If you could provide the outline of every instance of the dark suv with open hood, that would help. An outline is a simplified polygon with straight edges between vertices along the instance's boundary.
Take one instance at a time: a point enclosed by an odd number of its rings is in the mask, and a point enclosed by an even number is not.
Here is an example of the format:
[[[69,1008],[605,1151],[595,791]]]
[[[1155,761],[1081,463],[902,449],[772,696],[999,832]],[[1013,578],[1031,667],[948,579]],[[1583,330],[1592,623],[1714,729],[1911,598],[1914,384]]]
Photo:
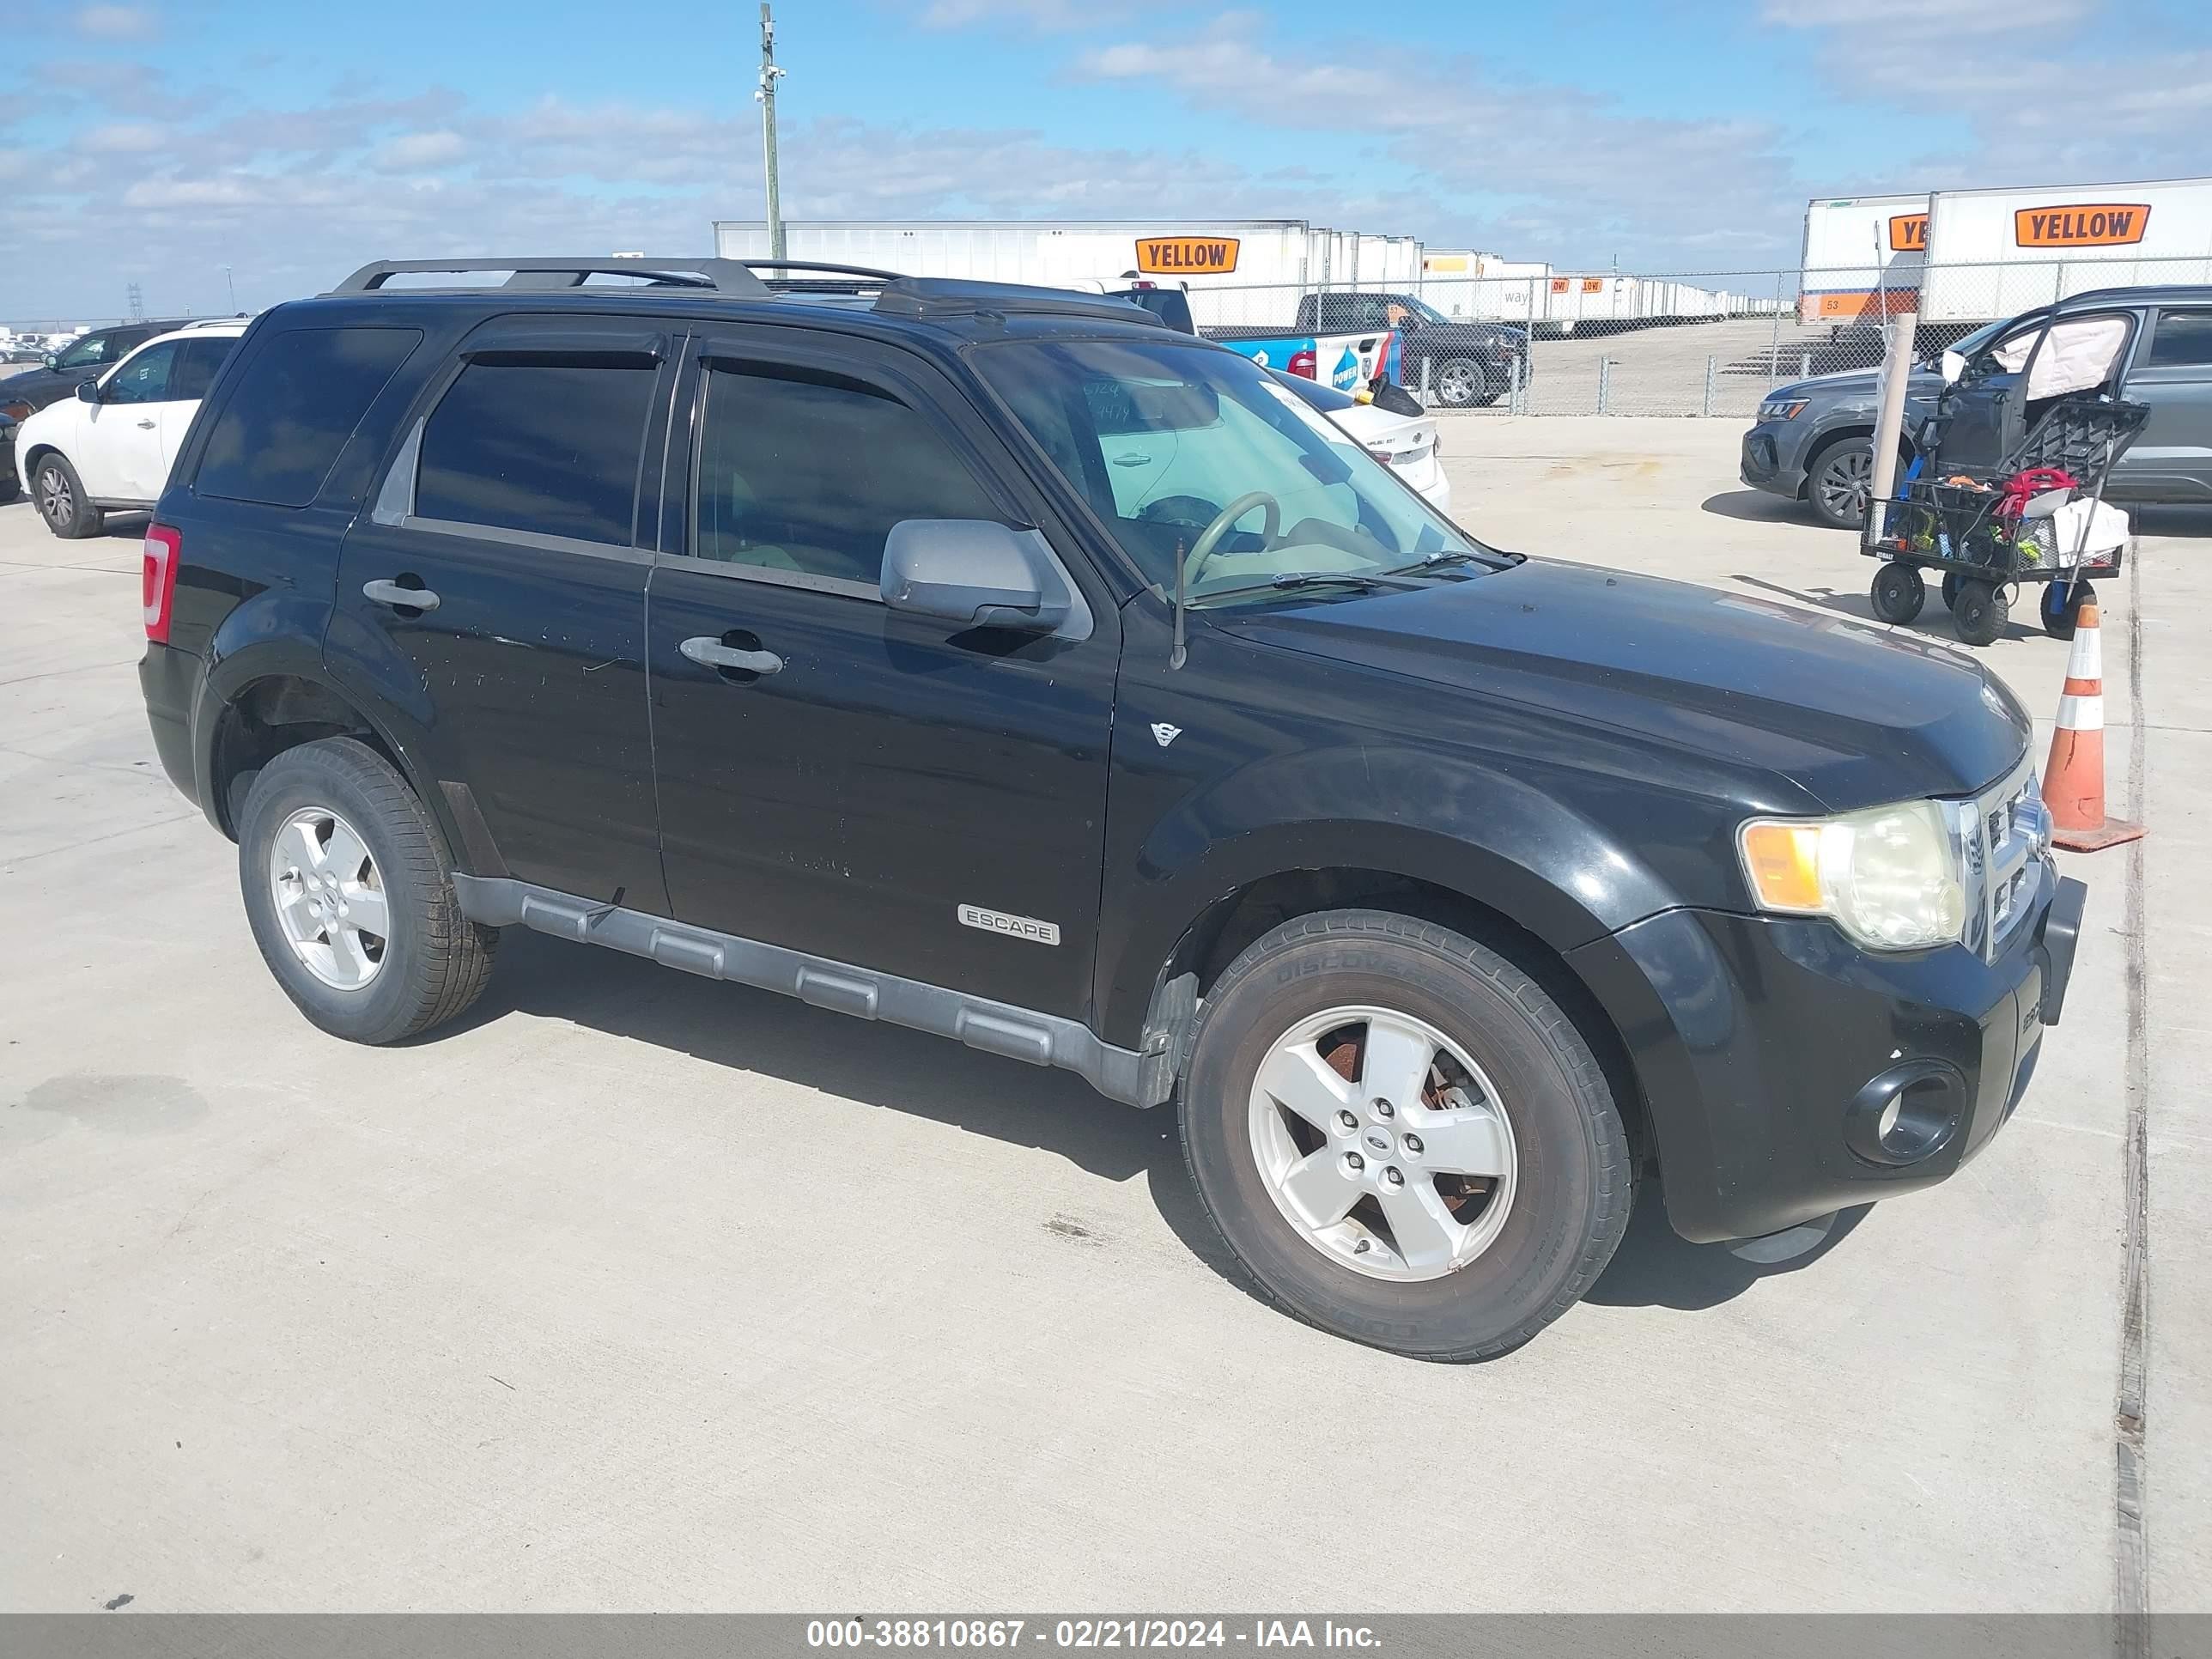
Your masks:
[[[509,259],[368,267],[331,295],[263,314],[219,374],[146,535],[143,689],[164,768],[237,847],[245,912],[270,969],[309,1020],[366,1043],[411,1038],[459,1015],[483,988],[503,928],[520,925],[1079,1073],[1116,1101],[1176,1107],[1195,1190],[1260,1291],[1326,1329],[1425,1358],[1484,1358],[1527,1340],[1587,1291],[1620,1242],[1641,1182],[1656,1178],[1674,1228],[1696,1241],[1755,1236],[1942,1180],[1990,1139],[2017,1103],[2065,991],[2082,890],[2055,876],[2020,705],[1972,661],[1814,611],[1491,550],[1461,532],[1254,363],[1104,297],[864,273],[784,284],[723,260]]]

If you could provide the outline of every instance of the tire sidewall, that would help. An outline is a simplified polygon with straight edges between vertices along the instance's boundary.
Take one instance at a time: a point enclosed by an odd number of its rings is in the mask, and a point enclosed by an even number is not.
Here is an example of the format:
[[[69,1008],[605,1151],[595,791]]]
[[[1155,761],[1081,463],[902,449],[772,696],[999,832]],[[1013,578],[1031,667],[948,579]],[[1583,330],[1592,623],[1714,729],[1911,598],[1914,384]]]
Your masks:
[[[1870,459],[1871,444],[1865,440],[1841,439],[1830,441],[1815,456],[1808,474],[1808,497],[1817,518],[1832,527],[1851,530],[1863,528],[1864,521],[1864,507],[1856,515],[1846,517],[1832,513],[1826,504],[1820,486],[1824,475],[1843,457],[1857,447],[1868,450]]]
[[[1601,1127],[1620,1137],[1618,1118],[1602,1127],[1595,1115],[1611,1104],[1587,1102],[1555,1040],[1515,996],[1439,951],[1405,937],[1334,933],[1297,942],[1263,957],[1208,1006],[1182,1097],[1182,1127],[1194,1179],[1230,1245],[1267,1291],[1321,1328],[1419,1358],[1461,1358],[1516,1346],[1566,1306],[1600,1218]],[[1370,1278],[1330,1260],[1293,1230],[1263,1184],[1250,1145],[1249,1096],[1259,1066],[1275,1040],[1297,1021],[1340,1005],[1385,1006],[1418,1017],[1452,1036],[1481,1066],[1497,1089],[1516,1139],[1517,1169],[1513,1210],[1490,1248],[1460,1271],[1435,1279],[1406,1282]]]
[[[242,897],[256,943],[277,983],[313,1022],[336,1036],[366,1042],[381,1042],[405,1026],[413,1006],[424,945],[422,896],[407,890],[410,877],[386,817],[334,753],[319,743],[286,751],[261,771],[247,795],[240,823],[239,857]],[[348,991],[326,985],[297,958],[276,913],[268,875],[269,843],[280,826],[295,812],[307,807],[325,807],[346,821],[368,848],[384,884],[390,928],[380,970],[366,988]]]
[[[85,508],[82,490],[73,468],[58,454],[51,454],[42,459],[34,471],[33,483],[33,505],[52,534],[64,538],[74,538],[84,517]],[[58,474],[69,489],[72,507],[71,516],[64,522],[58,522],[47,514],[46,492],[40,483],[49,472]]]

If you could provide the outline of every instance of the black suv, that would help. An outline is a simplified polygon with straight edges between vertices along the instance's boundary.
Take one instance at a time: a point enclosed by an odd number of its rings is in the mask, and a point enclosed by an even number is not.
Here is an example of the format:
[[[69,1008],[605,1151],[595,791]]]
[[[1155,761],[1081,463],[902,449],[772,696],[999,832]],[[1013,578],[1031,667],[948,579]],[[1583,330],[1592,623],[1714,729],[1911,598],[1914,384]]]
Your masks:
[[[1191,1177],[1229,1246],[1267,1296],[1328,1330],[1425,1358],[1479,1358],[1522,1342],[1587,1291],[1620,1240],[1642,1178],[1656,1174],[1674,1228],[1695,1241],[1760,1235],[1943,1179],[1990,1139],[2017,1103],[2066,986],[2083,890],[2055,876],[2019,704],[1971,660],[1814,612],[1483,547],[1247,361],[1103,296],[874,275],[775,284],[733,261],[516,260],[368,266],[331,295],[264,313],[225,365],[185,444],[146,540],[143,687],[164,768],[239,848],[244,905],[267,965],[309,1020],[344,1038],[388,1043],[453,1019],[483,988],[501,928],[520,924],[1075,1073],[1139,1107],[1177,1101]],[[443,271],[451,286],[387,289],[388,277]]]

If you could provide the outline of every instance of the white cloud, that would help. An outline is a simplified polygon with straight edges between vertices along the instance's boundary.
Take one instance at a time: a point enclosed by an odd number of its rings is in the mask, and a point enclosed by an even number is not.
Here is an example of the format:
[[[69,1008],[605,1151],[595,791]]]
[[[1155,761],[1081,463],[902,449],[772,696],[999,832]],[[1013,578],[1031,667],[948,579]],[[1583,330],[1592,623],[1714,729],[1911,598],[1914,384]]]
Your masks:
[[[370,155],[368,164],[375,170],[385,172],[410,172],[447,167],[459,161],[467,151],[466,141],[458,133],[449,130],[404,133],[380,143]]]
[[[927,0],[917,19],[925,28],[948,29],[1008,22],[1041,32],[1059,32],[1092,27],[1128,15],[1132,9],[1129,0]]]
[[[78,149],[94,155],[143,155],[160,149],[167,141],[163,128],[147,123],[119,123],[105,125],[88,130],[76,141]]]
[[[135,40],[151,38],[158,30],[158,19],[149,8],[113,4],[94,4],[78,9],[72,21],[77,32],[91,38],[111,40]]]

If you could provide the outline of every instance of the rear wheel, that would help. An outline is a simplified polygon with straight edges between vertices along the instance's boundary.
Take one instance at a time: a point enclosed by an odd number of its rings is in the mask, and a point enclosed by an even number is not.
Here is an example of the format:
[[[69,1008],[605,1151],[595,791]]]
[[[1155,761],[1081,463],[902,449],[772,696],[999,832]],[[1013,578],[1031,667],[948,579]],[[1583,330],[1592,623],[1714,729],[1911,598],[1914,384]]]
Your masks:
[[[478,997],[488,980],[498,934],[463,917],[450,878],[450,861],[436,827],[400,775],[376,751],[349,738],[309,743],[281,753],[255,776],[240,819],[240,873],[246,908],[261,954],[281,986],[313,1024],[336,1036],[376,1045],[416,1035],[459,1015]]]
[[[1893,562],[1881,564],[1871,584],[1870,599],[1875,615],[1886,623],[1900,625],[1912,622],[1920,613],[1925,603],[1926,587],[1919,569],[1911,566]]]
[[[64,539],[85,538],[99,533],[103,527],[105,514],[86,500],[81,481],[70,463],[58,453],[49,453],[41,459],[33,471],[33,500],[52,533]]]
[[[1633,1198],[1633,1169],[1622,1121],[1600,1067],[1579,1030],[1534,979],[1493,951],[1454,932],[1397,915],[1346,909],[1287,922],[1247,949],[1210,992],[1181,1099],[1186,1157],[1202,1203],[1228,1245],[1267,1297],[1323,1329],[1418,1358],[1458,1361],[1490,1358],[1524,1343],[1583,1295],[1619,1244]]]
[[[1970,579],[1961,580],[1952,611],[1955,633],[1963,642],[1978,647],[1991,644],[2003,632],[2008,618],[2008,603],[2002,588],[1990,583]]]

